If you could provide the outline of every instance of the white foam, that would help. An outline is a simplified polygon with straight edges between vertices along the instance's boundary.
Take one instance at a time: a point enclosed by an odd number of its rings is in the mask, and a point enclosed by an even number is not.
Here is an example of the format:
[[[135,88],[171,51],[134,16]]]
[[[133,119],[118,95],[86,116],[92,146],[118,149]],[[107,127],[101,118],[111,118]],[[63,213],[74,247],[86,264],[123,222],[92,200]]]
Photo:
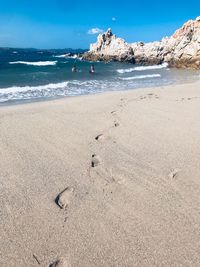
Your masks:
[[[29,91],[39,91],[51,89],[58,89],[67,87],[69,82],[67,81],[68,82],[55,83],[55,84],[53,83],[45,85],[35,86],[23,86],[21,87],[15,86],[7,88],[1,88],[0,91],[0,96],[4,94],[21,93]]]
[[[61,96],[72,96],[79,95],[88,94],[106,91],[111,90],[118,90],[123,88],[123,84],[128,90],[127,84],[121,80],[129,80],[142,79],[156,77],[160,77],[160,74],[153,74],[151,75],[143,75],[132,77],[122,77],[118,79],[112,81],[104,80],[71,80],[55,83],[51,83],[43,85],[33,86],[25,85],[27,86],[14,86],[6,88],[0,88],[0,103],[16,100],[26,100],[30,99],[49,98]]]
[[[52,57],[61,58],[65,58],[69,57],[69,54],[64,54],[62,55],[55,55]]]
[[[76,59],[80,59],[77,54],[75,54],[71,56],[66,56],[69,58]]]
[[[71,57],[71,58],[76,59],[78,58],[78,54],[77,56],[76,54]]]
[[[9,62],[9,64],[23,64],[27,65],[40,66],[45,66],[56,65],[57,61],[44,61],[32,62],[20,61],[17,61],[13,62]]]
[[[159,74],[152,74],[150,75],[142,75],[130,77],[119,77],[119,79],[124,80],[131,80],[142,79],[153,78],[157,78],[162,76]]]
[[[77,59],[81,61],[83,58],[82,57],[78,57],[78,55],[76,54],[70,56],[70,54],[65,54],[61,55],[55,55],[52,57],[61,58],[66,58]]]
[[[126,73],[128,73],[136,71],[152,70],[157,69],[161,69],[166,68],[168,67],[168,63],[165,62],[165,63],[159,65],[145,66],[140,66],[132,68],[124,69],[118,69],[117,72],[121,74]]]
[[[44,85],[34,86],[15,86],[7,88],[0,88],[0,103],[16,100],[23,100],[41,98],[45,98],[63,96],[71,96],[80,95],[93,92],[97,92],[97,91],[96,87],[100,85],[99,84],[97,80],[91,81],[85,81],[71,80],[73,81],[68,81],[57,83],[52,83]]]

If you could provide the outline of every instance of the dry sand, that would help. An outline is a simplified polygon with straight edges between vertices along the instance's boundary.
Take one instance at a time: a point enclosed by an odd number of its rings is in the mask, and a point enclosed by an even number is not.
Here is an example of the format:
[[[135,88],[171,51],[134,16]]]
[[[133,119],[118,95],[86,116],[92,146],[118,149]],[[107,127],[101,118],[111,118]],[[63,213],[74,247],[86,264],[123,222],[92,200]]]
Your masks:
[[[61,257],[67,264],[61,266],[87,267],[180,266],[200,266],[200,83],[124,92],[118,92],[71,98],[47,102],[5,107],[0,107],[0,234],[0,267],[10,267],[48,266]]]

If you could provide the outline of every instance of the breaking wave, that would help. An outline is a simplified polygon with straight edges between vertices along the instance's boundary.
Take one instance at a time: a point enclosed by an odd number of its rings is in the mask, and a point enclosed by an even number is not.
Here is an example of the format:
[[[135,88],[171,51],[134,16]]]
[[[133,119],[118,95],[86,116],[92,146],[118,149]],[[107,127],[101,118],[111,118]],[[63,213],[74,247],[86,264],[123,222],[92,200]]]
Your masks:
[[[85,81],[71,80],[73,81],[68,81],[57,83],[52,83],[44,85],[34,86],[14,86],[6,88],[0,88],[0,103],[6,102],[12,100],[26,100],[31,99],[46,98],[64,96],[73,96],[85,94],[85,93],[96,92],[96,88],[99,86],[99,82],[97,80],[89,81]],[[99,89],[102,86],[100,85]]]
[[[143,71],[148,70],[161,69],[166,68],[168,67],[168,63],[164,63],[159,65],[145,66],[140,66],[132,68],[124,69],[117,69],[116,71],[121,74],[126,73],[128,73],[136,71]]]
[[[154,74],[150,75],[143,75],[132,77],[120,77],[112,81],[108,80],[88,80],[84,81],[76,80],[71,80],[55,83],[51,83],[43,85],[33,86],[14,86],[6,88],[0,88],[0,103],[2,103],[15,100],[15,101],[22,100],[39,99],[43,98],[44,99],[61,97],[66,96],[75,96],[108,91],[130,89],[130,85],[129,81],[139,79],[152,78],[162,76],[159,74]],[[138,88],[138,83],[131,83],[131,88]],[[123,79],[125,81],[119,81]]]
[[[0,91],[0,95],[5,94],[21,92],[34,91],[38,91],[52,89],[62,88],[68,85],[68,82],[62,82],[60,83],[53,84],[55,83],[53,83],[45,85],[35,86],[25,86],[19,87],[15,86],[7,88],[1,88]]]
[[[52,57],[61,58],[68,58],[69,56],[69,54],[64,54],[62,55],[55,55]]]
[[[19,61],[15,61],[13,62],[9,62],[9,64],[22,64],[36,66],[45,66],[56,65],[57,61],[43,61],[33,62]]]
[[[55,55],[52,57],[61,58],[68,58],[75,59],[79,59],[78,55],[76,54],[72,55],[68,54],[64,54],[62,55]]]
[[[130,77],[119,77],[119,79],[124,80],[128,80],[126,81],[131,80],[141,79],[152,78],[157,78],[162,76],[159,74],[152,74],[150,75],[141,75]]]

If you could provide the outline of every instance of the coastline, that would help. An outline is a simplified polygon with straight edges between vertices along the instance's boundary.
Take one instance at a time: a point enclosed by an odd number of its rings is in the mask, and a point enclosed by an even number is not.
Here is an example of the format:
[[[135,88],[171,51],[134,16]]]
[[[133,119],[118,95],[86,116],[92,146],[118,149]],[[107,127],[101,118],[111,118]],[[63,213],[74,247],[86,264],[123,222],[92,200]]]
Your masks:
[[[0,109],[5,107],[14,106],[29,105],[50,102],[64,101],[68,99],[80,98],[85,97],[89,97],[101,95],[109,95],[109,94],[113,95],[119,93],[119,94],[123,93],[136,92],[141,90],[141,91],[145,90],[147,91],[168,89],[175,86],[176,87],[183,86],[188,84],[190,85],[191,84],[200,83],[200,79],[196,80],[195,82],[190,79],[190,80],[174,83],[173,83],[166,85],[156,85],[152,87],[148,86],[144,87],[140,87],[132,89],[126,89],[118,90],[120,89],[97,92],[99,91],[80,95],[58,96],[47,98],[26,99],[20,100],[14,100],[3,102],[0,103]]]
[[[0,230],[2,234],[0,266],[38,266],[38,260],[41,266],[48,266],[59,257],[67,258],[69,265],[78,267],[109,266],[197,266],[200,261],[199,245],[200,201],[199,163],[200,157],[200,123],[199,119],[200,109],[200,81],[181,85],[173,85],[156,88],[147,88],[135,90],[108,92],[25,104],[0,106],[0,149],[1,189],[2,194],[0,198],[1,216]],[[67,209],[60,209],[55,200],[59,193],[67,187],[73,188]],[[99,164],[94,169],[91,165],[93,153],[99,157]],[[102,134],[101,138],[97,141],[95,137]]]
[[[63,97],[83,95],[88,95],[92,93],[99,93],[108,91],[123,90],[129,90],[141,88],[148,88],[160,86],[165,86],[171,84],[180,84],[199,79],[199,72],[196,70],[188,70],[171,68],[165,63],[158,65],[147,66],[143,65],[135,65],[126,63],[114,62],[107,64],[104,62],[99,62],[95,64],[95,68],[96,72],[92,76],[89,72],[92,62],[78,60],[70,58],[63,58],[63,55],[55,61],[54,55],[44,56],[38,56],[38,53],[31,54],[31,59],[27,57],[26,61],[22,61],[23,57],[23,53],[29,53],[25,50],[13,58],[13,53],[9,54],[7,59],[1,66],[0,97],[0,105],[20,104],[20,102],[32,102],[49,99],[54,99]],[[72,73],[71,67],[77,63],[78,72]]]

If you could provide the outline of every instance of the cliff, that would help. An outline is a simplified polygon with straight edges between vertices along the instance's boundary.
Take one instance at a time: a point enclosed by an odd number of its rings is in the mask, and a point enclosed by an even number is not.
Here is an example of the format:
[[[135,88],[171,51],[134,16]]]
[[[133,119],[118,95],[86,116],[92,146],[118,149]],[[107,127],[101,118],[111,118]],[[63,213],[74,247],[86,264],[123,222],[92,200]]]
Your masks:
[[[99,60],[114,60],[134,63],[143,64],[159,64],[163,62],[167,62],[170,66],[174,67],[183,68],[191,68],[200,69],[200,17],[197,17],[196,20],[190,20],[187,22],[170,37],[163,38],[161,41],[146,43],[140,42],[128,44],[122,39],[113,34],[111,29],[104,33],[99,35],[96,43],[90,45],[90,51],[84,54],[85,59],[94,61]]]

